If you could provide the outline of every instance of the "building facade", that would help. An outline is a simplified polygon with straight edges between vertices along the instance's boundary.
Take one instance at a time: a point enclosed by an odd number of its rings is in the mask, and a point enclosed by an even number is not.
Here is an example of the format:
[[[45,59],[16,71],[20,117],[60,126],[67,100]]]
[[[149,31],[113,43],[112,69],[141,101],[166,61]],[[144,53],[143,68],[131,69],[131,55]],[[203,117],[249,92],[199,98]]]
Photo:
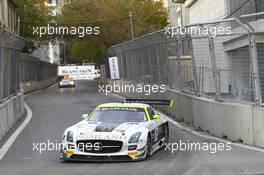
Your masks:
[[[222,74],[219,74],[221,83],[221,91],[226,93],[237,99],[242,100],[251,101],[253,96],[254,78],[252,75],[252,62],[250,53],[251,47],[249,46],[248,33],[238,22],[220,23],[226,27],[231,27],[232,31],[232,35],[220,36],[214,37],[214,45],[217,69],[222,70]],[[251,25],[256,39],[257,63],[258,75],[262,97],[264,97],[264,20],[264,15],[254,15],[250,17],[245,17],[240,18],[243,15],[264,12],[264,0],[251,0],[247,1],[243,0],[180,0],[174,0],[175,3],[181,3],[183,7],[182,16],[187,16],[184,21],[184,25],[209,22],[229,18],[239,18],[244,25],[247,23]],[[193,47],[193,53],[196,66],[204,66],[209,68],[209,70],[205,75],[205,81],[213,82],[212,79],[212,75],[211,71],[212,65],[210,57],[210,50],[208,40],[208,36],[202,36],[199,38],[192,39]],[[209,93],[215,91],[214,83],[206,83],[210,86],[204,88]]]
[[[59,15],[61,12],[61,10],[64,4],[68,2],[70,0],[47,0],[46,3],[46,5],[52,9],[52,12],[54,16]]]
[[[18,33],[18,27],[16,11],[16,5],[15,0],[0,0],[0,24],[4,26],[4,27],[10,31],[17,33]]]
[[[174,26],[174,27],[182,25],[182,14],[181,16],[182,5],[180,4],[175,3],[171,0],[163,0],[164,6],[167,10],[168,8],[168,22],[170,26]]]
[[[64,63],[64,55],[62,55],[63,51],[62,53],[61,44],[63,42],[56,38],[55,37],[53,41],[42,43],[34,43],[39,46],[38,47],[32,54],[37,57],[44,61],[57,64]],[[52,15],[55,16],[59,15],[64,4],[69,1],[63,0],[47,0],[46,2],[46,6],[48,6],[52,12]]]

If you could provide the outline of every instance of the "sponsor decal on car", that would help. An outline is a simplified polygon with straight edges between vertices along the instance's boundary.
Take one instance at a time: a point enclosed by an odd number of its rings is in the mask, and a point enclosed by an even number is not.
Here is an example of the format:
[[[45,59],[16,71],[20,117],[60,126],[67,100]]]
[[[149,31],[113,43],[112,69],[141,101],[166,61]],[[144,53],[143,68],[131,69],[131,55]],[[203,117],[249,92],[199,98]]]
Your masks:
[[[143,108],[139,108],[127,107],[100,107],[102,108],[97,108],[96,111],[120,111],[135,112],[143,112],[144,110]]]
[[[90,134],[80,134],[82,135],[78,135],[76,138],[76,140],[125,140],[127,137],[124,135],[118,135],[114,134],[108,135]]]

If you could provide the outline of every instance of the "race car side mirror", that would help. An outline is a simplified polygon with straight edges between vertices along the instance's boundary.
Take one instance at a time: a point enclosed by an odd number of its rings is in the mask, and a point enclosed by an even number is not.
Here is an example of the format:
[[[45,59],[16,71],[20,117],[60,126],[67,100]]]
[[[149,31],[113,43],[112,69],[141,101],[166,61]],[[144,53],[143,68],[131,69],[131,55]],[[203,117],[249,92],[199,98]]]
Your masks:
[[[159,119],[160,117],[160,115],[159,114],[155,114],[153,117],[153,119]]]
[[[89,116],[89,114],[84,114],[83,113],[82,118],[87,119]]]

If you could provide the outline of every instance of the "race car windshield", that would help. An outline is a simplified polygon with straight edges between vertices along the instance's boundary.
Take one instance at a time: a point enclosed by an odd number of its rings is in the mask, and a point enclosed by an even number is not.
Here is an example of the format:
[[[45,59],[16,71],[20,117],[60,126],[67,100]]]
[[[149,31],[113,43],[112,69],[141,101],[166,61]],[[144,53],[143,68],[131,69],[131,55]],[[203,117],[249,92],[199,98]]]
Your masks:
[[[115,123],[136,122],[143,122],[147,121],[147,120],[144,109],[142,108],[98,108],[89,118],[89,119],[87,120],[96,122]]]

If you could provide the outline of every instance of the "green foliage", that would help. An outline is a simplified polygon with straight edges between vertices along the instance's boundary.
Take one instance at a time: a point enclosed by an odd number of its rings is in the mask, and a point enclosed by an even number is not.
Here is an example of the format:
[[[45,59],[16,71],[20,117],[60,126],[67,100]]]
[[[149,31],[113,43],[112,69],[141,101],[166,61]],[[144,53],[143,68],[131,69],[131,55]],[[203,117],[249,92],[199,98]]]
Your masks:
[[[70,57],[73,58],[96,62],[100,62],[100,58],[104,57],[107,48],[115,44],[126,41],[131,39],[129,13],[133,14],[133,24],[134,32],[136,37],[145,34],[154,30],[161,29],[167,25],[167,10],[163,6],[162,1],[146,0],[72,0],[70,4],[65,5],[62,10],[62,14],[60,18],[60,23],[75,26],[100,26],[100,34],[97,36],[93,35],[82,38],[67,38],[69,45],[71,45],[70,52]]]
[[[33,42],[29,41],[29,43],[28,41],[26,45],[22,50],[23,53],[31,54],[34,50],[35,49],[36,49]]]
[[[33,0],[35,1],[29,0],[20,0],[16,2],[18,6],[17,10],[17,14],[20,18],[21,22],[20,34],[24,37],[36,40],[44,40],[48,38],[41,38],[37,35],[33,35],[33,27],[42,26],[46,26],[52,19],[51,11],[46,5],[46,0]]]

